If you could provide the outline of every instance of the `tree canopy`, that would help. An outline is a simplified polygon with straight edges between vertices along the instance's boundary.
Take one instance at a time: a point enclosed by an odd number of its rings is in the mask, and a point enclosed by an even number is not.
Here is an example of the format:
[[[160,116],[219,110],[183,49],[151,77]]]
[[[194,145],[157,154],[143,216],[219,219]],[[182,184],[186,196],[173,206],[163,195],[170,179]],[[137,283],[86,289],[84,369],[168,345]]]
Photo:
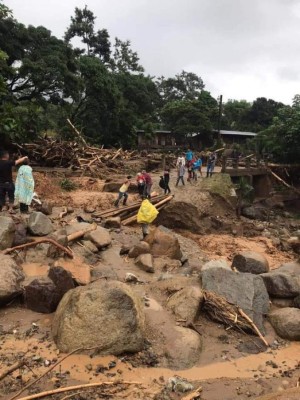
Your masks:
[[[61,137],[71,137],[71,131],[65,120],[69,117],[88,139],[92,143],[108,146],[136,146],[136,131],[141,128],[150,133],[157,129],[168,129],[179,135],[200,134],[203,145],[211,145],[213,141],[212,132],[218,125],[218,103],[205,88],[202,77],[192,72],[184,70],[172,77],[151,77],[146,74],[136,51],[132,48],[130,40],[115,38],[111,41],[109,33],[100,23],[94,14],[88,7],[76,8],[62,39],[56,37],[45,26],[27,26],[16,20],[7,6],[0,0],[0,137],[20,141],[33,140],[39,135],[50,131]],[[270,150],[278,157],[294,160],[299,143],[299,102],[296,97],[293,106],[288,107],[271,99],[258,98],[252,103],[242,100],[229,100],[223,107],[221,129],[263,132],[260,136],[261,148]]]

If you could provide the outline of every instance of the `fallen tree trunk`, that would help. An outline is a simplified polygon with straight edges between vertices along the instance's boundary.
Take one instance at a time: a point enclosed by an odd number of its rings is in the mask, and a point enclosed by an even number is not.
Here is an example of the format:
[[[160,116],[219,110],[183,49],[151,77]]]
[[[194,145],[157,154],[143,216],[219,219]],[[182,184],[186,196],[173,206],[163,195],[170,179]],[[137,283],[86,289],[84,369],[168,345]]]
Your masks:
[[[84,384],[79,385],[75,386],[71,386],[57,389],[47,391],[32,395],[27,396],[22,398],[17,399],[20,400],[32,400],[37,399],[55,394],[63,393],[80,389],[84,389],[96,387],[107,386],[113,386],[118,384],[129,385],[141,385],[141,382],[118,381],[112,382],[114,381],[109,381],[107,382],[103,382]]]
[[[87,228],[73,233],[67,236],[68,242],[70,242],[78,239],[82,237],[87,233],[88,233],[97,229],[97,225],[98,224],[94,223],[91,225],[92,226]]]
[[[300,190],[299,190],[296,188],[290,185],[281,178],[271,170],[270,171],[270,172],[272,175],[273,176],[280,182],[285,186],[292,190],[299,195],[300,195]]]
[[[25,360],[22,360],[15,363],[7,369],[1,373],[0,374],[0,381],[2,380],[8,375],[18,369],[25,365]]]
[[[42,243],[49,243],[55,246],[60,250],[67,254],[70,258],[73,258],[73,254],[72,251],[65,247],[61,245],[53,239],[49,238],[42,238],[44,239],[39,239],[32,242],[6,249],[7,250],[2,251],[2,254],[8,254],[14,251],[19,250],[24,250],[24,249],[36,246]]]

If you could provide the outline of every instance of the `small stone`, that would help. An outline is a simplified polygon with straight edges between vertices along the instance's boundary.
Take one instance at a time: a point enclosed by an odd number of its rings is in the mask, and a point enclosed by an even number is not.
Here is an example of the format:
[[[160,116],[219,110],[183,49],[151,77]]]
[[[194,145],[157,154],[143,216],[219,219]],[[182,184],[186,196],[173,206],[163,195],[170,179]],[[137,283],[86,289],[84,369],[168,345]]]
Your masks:
[[[121,226],[121,218],[119,217],[110,217],[112,218],[107,218],[104,223],[104,227],[107,229],[119,229]]]
[[[154,269],[152,255],[148,253],[149,254],[142,254],[138,257],[136,258],[135,263],[140,269],[146,272],[153,273],[154,273]]]

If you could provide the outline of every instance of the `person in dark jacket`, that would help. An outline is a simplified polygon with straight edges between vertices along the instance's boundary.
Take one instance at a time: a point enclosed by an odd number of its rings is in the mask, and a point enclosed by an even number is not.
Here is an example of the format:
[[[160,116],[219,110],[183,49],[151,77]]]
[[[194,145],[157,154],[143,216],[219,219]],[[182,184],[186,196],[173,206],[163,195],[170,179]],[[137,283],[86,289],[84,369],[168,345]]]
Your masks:
[[[9,160],[9,153],[5,150],[1,150],[0,153],[0,212],[5,205],[6,201],[6,196],[8,196],[9,202],[9,213],[13,213],[14,198],[15,188],[13,181],[12,172],[13,167],[21,164],[29,158],[23,157],[15,161]]]
[[[170,176],[170,169],[166,168],[168,169],[165,169],[163,179],[164,177],[165,187],[165,194],[167,194],[171,193],[171,190],[169,186]]]

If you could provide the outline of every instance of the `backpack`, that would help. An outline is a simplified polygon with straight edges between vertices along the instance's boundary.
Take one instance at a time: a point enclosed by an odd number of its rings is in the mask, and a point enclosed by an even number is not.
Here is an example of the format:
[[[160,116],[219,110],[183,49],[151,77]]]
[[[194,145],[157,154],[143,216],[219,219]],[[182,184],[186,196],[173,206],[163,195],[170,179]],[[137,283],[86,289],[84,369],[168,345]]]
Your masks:
[[[163,177],[162,176],[159,182],[159,186],[163,189],[165,189],[165,181]]]

